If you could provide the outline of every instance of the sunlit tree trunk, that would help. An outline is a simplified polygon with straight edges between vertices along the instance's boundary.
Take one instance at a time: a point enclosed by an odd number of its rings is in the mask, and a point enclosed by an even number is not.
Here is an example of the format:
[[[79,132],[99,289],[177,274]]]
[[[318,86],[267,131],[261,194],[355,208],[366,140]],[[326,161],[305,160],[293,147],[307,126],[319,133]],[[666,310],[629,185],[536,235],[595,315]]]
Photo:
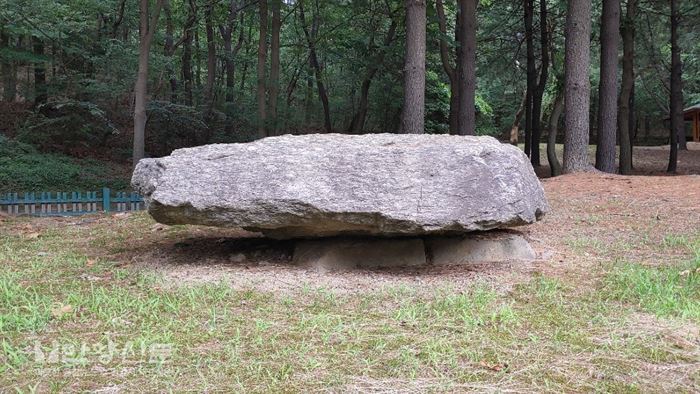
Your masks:
[[[267,136],[266,125],[267,120],[266,103],[266,73],[267,51],[268,8],[267,0],[259,0],[259,33],[257,65],[257,95],[258,117],[258,136],[262,138]]]

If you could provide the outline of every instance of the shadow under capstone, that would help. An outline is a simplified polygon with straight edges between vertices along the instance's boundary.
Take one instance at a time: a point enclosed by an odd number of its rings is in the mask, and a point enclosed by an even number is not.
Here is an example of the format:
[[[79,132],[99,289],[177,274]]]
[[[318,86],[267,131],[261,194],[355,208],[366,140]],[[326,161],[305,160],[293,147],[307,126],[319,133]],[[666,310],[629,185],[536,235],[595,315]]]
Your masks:
[[[536,259],[536,254],[522,234],[512,230],[496,230],[485,232],[476,232],[461,236],[438,236],[389,238],[375,237],[333,237],[279,240],[262,237],[238,238],[192,238],[176,243],[170,253],[177,256],[175,260],[189,263],[215,260],[240,265],[256,265],[262,263],[284,264],[322,271],[346,271],[358,269],[393,268],[462,265],[477,265],[493,263],[524,262]]]

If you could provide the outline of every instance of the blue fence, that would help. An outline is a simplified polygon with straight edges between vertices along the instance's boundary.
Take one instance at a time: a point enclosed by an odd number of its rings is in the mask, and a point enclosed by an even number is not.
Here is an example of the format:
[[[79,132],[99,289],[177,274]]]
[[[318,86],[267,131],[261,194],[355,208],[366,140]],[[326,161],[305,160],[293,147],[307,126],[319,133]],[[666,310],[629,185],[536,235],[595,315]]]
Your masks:
[[[131,192],[113,192],[108,188],[103,188],[101,193],[95,192],[55,192],[25,193],[21,196],[17,193],[8,193],[0,196],[0,212],[12,215],[55,216],[65,216],[78,215],[102,212],[114,212],[137,211],[145,208],[143,200],[137,193]]]

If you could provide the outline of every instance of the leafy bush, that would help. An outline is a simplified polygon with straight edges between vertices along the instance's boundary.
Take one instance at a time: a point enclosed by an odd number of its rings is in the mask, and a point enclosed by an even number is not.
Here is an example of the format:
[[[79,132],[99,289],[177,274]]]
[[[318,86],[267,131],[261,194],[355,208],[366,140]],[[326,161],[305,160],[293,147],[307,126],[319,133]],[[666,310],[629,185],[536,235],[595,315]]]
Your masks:
[[[120,190],[127,190],[129,185],[129,175],[128,170],[121,168],[114,168],[94,160],[83,159],[79,160],[61,154],[41,153],[32,146],[0,135],[0,193],[10,192],[41,191],[85,191],[96,190],[105,186]]]
[[[203,118],[202,113],[193,107],[161,101],[150,101],[147,108],[146,143],[146,150],[150,156],[158,157],[167,155],[176,149],[204,144],[209,139],[209,128]]]
[[[105,112],[92,103],[76,101],[49,102],[38,107],[36,112],[27,119],[16,137],[19,141],[33,145],[43,152],[58,152],[80,156],[84,156],[87,152],[102,148],[110,136],[117,133],[116,129],[107,118]]]

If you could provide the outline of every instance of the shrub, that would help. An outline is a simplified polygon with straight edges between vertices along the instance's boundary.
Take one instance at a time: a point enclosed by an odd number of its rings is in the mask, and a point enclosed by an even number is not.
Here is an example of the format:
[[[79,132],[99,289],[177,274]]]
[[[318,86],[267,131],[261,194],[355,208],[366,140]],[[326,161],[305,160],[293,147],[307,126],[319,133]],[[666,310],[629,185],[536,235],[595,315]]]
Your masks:
[[[112,167],[94,160],[83,159],[79,160],[61,154],[43,153],[38,151],[32,146],[0,135],[0,193],[10,192],[43,191],[93,191],[105,186],[120,190],[128,190],[129,180],[128,170],[122,168]]]
[[[105,112],[92,103],[75,101],[63,101],[43,104],[33,114],[28,117],[17,136],[18,141],[33,145],[43,152],[57,152],[79,156],[84,156],[89,152],[102,149],[110,136],[117,133],[116,129],[107,118]]]

